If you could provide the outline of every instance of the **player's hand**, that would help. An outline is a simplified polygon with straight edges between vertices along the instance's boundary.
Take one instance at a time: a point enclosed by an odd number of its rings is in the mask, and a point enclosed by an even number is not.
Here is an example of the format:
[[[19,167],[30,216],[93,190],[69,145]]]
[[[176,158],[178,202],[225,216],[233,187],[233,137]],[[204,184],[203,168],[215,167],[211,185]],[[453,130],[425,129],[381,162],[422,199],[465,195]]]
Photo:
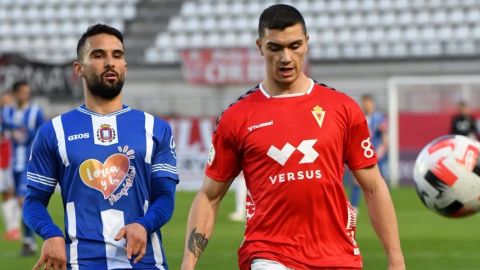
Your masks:
[[[139,262],[144,256],[146,252],[147,238],[147,234],[146,230],[143,226],[138,223],[131,223],[122,228],[116,235],[115,240],[118,241],[125,237],[127,245],[126,248],[127,256],[129,260],[133,257],[132,256],[137,256],[133,262],[135,264]]]
[[[40,257],[39,259],[33,267],[32,270],[38,270],[42,269],[49,270],[66,270],[66,252],[65,241],[63,237],[53,237],[44,241]]]

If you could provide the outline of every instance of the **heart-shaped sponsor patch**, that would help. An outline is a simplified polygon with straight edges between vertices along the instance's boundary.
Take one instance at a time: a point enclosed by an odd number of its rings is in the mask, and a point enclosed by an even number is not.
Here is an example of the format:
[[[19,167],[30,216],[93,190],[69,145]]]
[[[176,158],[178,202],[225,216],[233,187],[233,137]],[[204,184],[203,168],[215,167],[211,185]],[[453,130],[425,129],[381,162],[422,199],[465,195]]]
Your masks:
[[[118,153],[112,155],[106,159],[104,163],[101,162],[95,159],[90,159],[86,160],[80,165],[79,172],[82,181],[88,186],[101,192],[106,200],[118,187],[119,187],[126,177],[130,164],[129,158],[124,154]]]

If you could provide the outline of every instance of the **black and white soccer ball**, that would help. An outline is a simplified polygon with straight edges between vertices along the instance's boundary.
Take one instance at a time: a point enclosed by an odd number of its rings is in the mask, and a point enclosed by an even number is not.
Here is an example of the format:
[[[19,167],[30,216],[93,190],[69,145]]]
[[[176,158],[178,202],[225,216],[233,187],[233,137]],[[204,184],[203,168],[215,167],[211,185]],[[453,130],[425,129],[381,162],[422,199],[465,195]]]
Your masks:
[[[441,215],[448,217],[462,217],[471,215],[480,211],[480,143],[467,137],[458,135],[447,135],[434,140],[424,147],[416,159],[414,170],[414,179],[418,195],[426,207]]]

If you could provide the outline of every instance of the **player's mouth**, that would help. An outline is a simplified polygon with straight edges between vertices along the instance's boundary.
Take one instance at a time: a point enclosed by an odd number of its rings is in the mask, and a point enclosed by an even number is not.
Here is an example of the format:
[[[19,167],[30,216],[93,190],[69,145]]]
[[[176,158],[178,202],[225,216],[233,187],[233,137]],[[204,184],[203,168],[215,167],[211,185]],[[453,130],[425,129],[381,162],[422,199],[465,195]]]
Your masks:
[[[288,77],[292,76],[294,72],[294,68],[292,67],[280,67],[279,70],[282,77]]]
[[[108,71],[104,73],[103,76],[107,81],[112,83],[116,81],[118,78],[118,74],[114,71]]]

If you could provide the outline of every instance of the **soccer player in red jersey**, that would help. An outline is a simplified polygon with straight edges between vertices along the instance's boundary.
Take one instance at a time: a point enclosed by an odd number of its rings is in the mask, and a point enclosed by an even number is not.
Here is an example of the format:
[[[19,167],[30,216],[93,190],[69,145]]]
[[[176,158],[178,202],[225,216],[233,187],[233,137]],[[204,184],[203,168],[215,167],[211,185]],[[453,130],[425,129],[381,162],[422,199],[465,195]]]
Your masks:
[[[303,17],[294,7],[280,4],[271,6],[263,11],[259,21],[257,46],[266,61],[266,77],[260,85],[249,91],[223,112],[217,124],[206,168],[205,180],[190,209],[182,270],[193,269],[211,237],[218,208],[233,179],[242,169],[248,190],[247,203],[247,220],[244,240],[238,252],[240,270],[307,269],[362,269],[362,259],[355,238],[355,213],[346,198],[342,181],[344,163],[349,166],[363,189],[372,224],[386,252],[389,270],[405,269],[394,209],[387,187],[379,172],[376,156],[370,140],[365,117],[356,102],[344,94],[308,78],[303,71],[303,64],[308,48],[308,37]]]

